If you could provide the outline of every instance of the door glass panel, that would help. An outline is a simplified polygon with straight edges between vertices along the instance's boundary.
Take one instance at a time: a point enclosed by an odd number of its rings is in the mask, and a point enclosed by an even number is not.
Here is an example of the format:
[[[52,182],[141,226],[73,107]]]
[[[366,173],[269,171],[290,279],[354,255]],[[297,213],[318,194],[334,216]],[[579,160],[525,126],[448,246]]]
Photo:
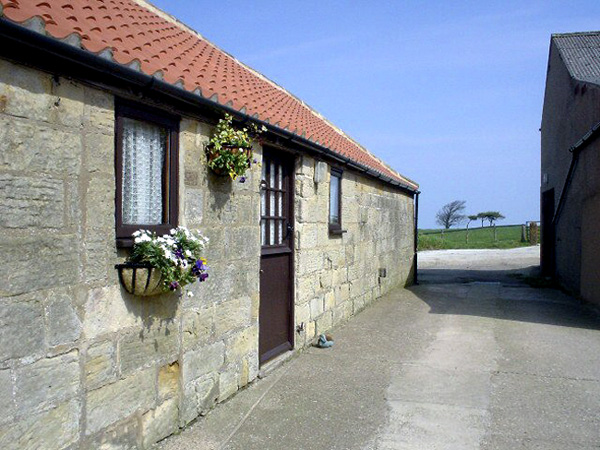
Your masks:
[[[263,187],[261,191],[261,242],[263,246],[280,246],[284,244],[286,239],[287,214],[286,185],[287,176],[283,166],[276,161],[269,160],[268,157],[263,159],[262,173]]]
[[[283,220],[278,220],[279,229],[278,232],[278,244],[280,244],[281,246],[283,239]]]

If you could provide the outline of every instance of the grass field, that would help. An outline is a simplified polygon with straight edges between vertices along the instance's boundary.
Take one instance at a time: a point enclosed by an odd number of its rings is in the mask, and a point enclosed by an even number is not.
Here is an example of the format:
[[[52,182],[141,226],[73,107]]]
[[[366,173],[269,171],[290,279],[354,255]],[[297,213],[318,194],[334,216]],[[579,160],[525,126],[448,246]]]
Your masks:
[[[468,244],[466,241],[466,229],[456,229],[444,230],[443,237],[440,229],[423,229],[419,230],[419,239],[418,250],[447,249],[460,249],[511,248],[529,246],[529,242],[521,242],[521,225],[496,226],[497,241],[494,240],[494,232],[492,227],[470,227]]]

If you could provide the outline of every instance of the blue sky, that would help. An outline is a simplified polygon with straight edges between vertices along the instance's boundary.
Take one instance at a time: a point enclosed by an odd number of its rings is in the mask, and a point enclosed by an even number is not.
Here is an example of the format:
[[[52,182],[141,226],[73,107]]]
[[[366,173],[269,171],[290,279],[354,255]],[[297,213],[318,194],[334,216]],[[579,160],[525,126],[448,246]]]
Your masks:
[[[596,30],[600,28],[600,2],[596,1],[344,1],[254,1],[154,0],[155,5],[178,18],[221,48],[268,77],[302,99],[399,172],[421,184],[420,227],[435,227],[435,214],[444,204],[457,199],[466,201],[468,214],[497,209],[505,215],[507,224],[539,219],[539,134],[550,33]]]

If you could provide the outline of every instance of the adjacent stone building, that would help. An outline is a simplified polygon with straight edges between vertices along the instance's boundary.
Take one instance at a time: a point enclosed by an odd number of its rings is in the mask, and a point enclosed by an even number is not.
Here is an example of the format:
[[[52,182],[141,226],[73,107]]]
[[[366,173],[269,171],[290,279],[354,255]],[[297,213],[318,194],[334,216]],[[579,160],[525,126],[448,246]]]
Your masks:
[[[317,336],[349,318],[382,295],[413,280],[416,184],[394,171],[292,95],[212,45],[190,29],[146,3],[130,0],[32,1],[0,0],[0,226],[3,234],[0,243],[4,280],[0,289],[0,443],[1,449],[146,448],[203,414],[255,379],[262,364],[311,344]],[[205,253],[210,265],[209,281],[193,286],[194,297],[166,294],[149,298],[130,296],[121,286],[114,266],[126,258],[131,242],[123,215],[130,199],[158,201],[160,217],[153,230],[179,225],[200,230],[211,239]],[[254,142],[255,163],[242,184],[214,174],[207,167],[205,148],[216,122],[228,111],[240,126],[249,121],[268,127],[260,142]],[[157,135],[168,136],[169,149],[158,174],[163,195],[154,195],[146,185],[127,198],[126,177],[143,168],[124,164],[124,136],[133,130],[140,135],[133,143],[143,150]]]
[[[600,84],[600,32],[553,34],[551,41],[541,131],[541,177],[542,257],[542,269],[545,274],[556,276],[562,285],[588,301],[600,304],[600,201]]]

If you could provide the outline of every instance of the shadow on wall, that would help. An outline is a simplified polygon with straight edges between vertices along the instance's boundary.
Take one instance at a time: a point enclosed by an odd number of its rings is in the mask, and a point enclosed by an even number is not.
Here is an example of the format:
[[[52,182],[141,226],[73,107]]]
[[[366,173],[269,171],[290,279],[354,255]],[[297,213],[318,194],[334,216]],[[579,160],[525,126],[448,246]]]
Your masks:
[[[464,316],[474,316],[521,322],[534,323],[575,328],[600,330],[600,314],[589,306],[557,289],[531,287],[521,280],[518,274],[539,274],[539,266],[531,266],[513,270],[498,270],[494,271],[426,269],[419,271],[420,285],[408,288],[429,306],[431,314],[440,314]]]

